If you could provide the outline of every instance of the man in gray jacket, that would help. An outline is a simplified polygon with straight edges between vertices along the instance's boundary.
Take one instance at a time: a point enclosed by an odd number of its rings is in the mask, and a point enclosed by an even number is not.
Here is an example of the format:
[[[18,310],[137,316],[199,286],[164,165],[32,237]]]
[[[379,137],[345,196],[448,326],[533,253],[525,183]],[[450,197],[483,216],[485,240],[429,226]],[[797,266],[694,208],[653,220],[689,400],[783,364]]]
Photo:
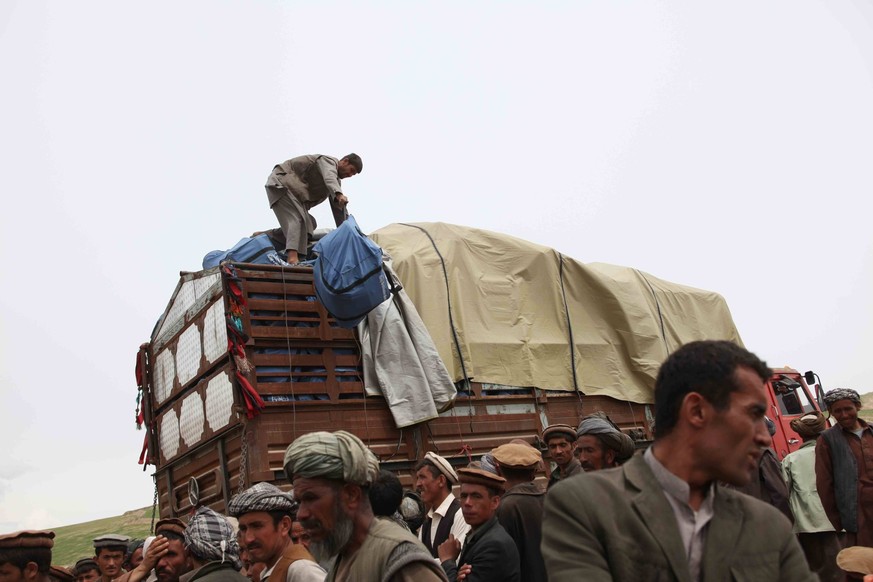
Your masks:
[[[682,346],[663,363],[655,384],[655,441],[644,455],[636,455],[621,467],[593,472],[555,484],[546,497],[542,549],[550,582],[626,580],[671,580],[687,582],[731,580],[813,581],[818,578],[810,572],[789,522],[778,510],[756,499],[718,486],[718,481],[739,485],[747,483],[770,439],[763,419],[768,405],[764,384],[771,372],[763,362],[746,350],[728,341],[699,341]]]
[[[341,180],[361,173],[363,165],[359,155],[352,153],[340,159],[322,155],[306,155],[293,158],[275,166],[269,177],[265,186],[270,206],[276,215],[285,238],[285,246],[288,256],[287,261],[292,264],[298,263],[301,255],[306,255],[309,237],[316,228],[316,220],[308,211],[328,198],[337,227],[345,220],[348,198],[342,193]]]

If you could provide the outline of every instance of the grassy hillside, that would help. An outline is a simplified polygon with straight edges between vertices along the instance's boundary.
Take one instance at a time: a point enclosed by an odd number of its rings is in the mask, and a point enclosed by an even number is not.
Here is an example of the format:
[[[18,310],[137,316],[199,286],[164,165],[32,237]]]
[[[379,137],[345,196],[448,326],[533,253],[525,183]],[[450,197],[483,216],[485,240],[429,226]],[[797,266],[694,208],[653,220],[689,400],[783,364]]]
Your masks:
[[[873,392],[868,393],[861,395],[862,409],[858,415],[863,418],[869,422],[873,422]]]
[[[126,535],[132,538],[145,538],[150,532],[152,508],[150,507],[126,512],[122,515],[63,527],[53,528],[56,534],[55,543],[52,554],[52,564],[69,566],[73,565],[79,558],[94,556],[92,540],[102,534],[115,533]]]

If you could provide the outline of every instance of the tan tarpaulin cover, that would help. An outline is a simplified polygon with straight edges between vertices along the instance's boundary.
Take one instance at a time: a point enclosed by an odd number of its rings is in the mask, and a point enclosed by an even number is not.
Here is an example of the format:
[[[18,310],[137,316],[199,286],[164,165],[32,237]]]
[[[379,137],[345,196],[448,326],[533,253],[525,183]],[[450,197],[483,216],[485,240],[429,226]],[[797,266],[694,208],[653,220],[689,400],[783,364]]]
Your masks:
[[[653,387],[659,364],[680,345],[697,339],[727,339],[743,345],[724,299],[716,293],[670,283],[631,268],[595,263],[585,265],[552,249],[498,233],[442,223],[391,224],[369,235],[393,258],[393,266],[430,333],[454,382],[466,376],[477,382],[565,390],[580,390],[583,394],[608,396],[640,403],[653,403]],[[575,350],[569,350],[571,332]],[[440,257],[445,261],[445,274]]]

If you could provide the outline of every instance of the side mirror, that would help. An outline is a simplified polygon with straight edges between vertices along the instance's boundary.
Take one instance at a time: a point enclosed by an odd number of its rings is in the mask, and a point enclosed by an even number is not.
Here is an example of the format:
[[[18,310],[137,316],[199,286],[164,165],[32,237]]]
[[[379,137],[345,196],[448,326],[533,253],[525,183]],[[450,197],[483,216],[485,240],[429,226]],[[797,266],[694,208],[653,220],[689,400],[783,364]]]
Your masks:
[[[810,385],[814,384],[816,379],[813,371],[808,371],[804,374],[804,378],[807,384]]]

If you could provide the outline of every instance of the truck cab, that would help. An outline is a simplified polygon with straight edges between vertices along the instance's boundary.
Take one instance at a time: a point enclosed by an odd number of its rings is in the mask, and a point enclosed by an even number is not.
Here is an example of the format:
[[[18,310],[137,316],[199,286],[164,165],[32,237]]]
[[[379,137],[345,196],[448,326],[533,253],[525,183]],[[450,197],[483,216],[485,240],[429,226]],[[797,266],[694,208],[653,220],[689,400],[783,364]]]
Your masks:
[[[772,446],[780,460],[790,453],[798,449],[804,441],[790,426],[792,420],[812,412],[823,411],[822,390],[816,375],[812,372],[801,373],[790,367],[773,369],[773,373],[766,385],[770,409],[767,415],[776,423],[776,430]]]

